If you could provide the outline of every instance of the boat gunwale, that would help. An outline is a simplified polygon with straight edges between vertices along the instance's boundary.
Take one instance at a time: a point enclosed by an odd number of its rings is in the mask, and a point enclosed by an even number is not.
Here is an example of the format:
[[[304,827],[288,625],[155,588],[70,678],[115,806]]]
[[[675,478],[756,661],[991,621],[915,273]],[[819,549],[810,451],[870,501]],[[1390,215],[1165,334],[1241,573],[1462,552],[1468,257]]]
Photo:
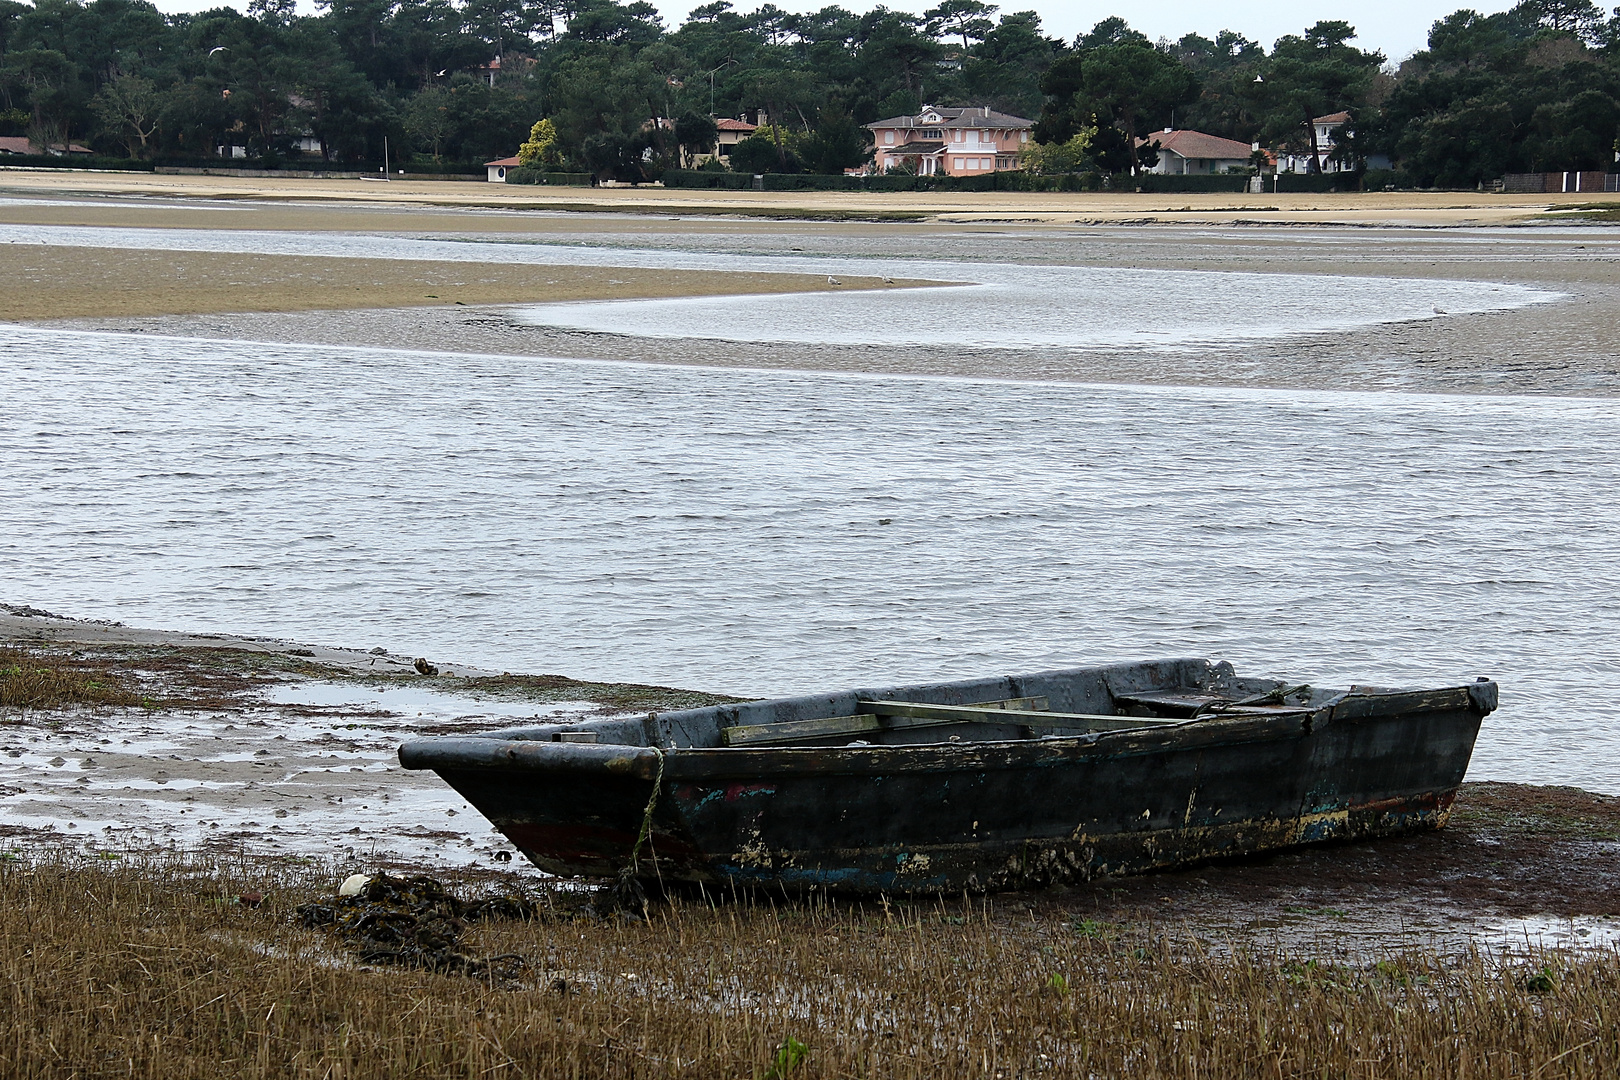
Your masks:
[[[759,777],[777,775],[920,773],[1051,767],[1095,757],[1126,757],[1307,736],[1319,725],[1333,722],[1331,708],[1256,716],[1206,716],[1161,726],[1027,738],[921,743],[807,746],[664,748],[626,744],[583,744],[500,737],[499,733],[463,738],[436,737],[404,744],[399,753],[406,768],[460,771],[538,772],[550,770],[618,774],[650,780],[662,772],[665,782],[719,776]],[[1471,699],[1462,696],[1447,707],[1424,710],[1442,712],[1468,707]],[[1384,718],[1402,719],[1414,713],[1394,710]],[[1354,723],[1377,717],[1340,720]]]

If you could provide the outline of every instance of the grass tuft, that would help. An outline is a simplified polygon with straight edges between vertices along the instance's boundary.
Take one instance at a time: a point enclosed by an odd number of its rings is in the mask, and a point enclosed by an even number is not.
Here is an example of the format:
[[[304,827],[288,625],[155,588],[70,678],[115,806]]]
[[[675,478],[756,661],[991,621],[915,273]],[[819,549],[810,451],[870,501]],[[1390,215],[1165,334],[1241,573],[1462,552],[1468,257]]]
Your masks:
[[[47,709],[72,707],[129,706],[141,704],[141,696],[132,689],[125,678],[102,663],[59,654],[45,654],[18,648],[0,647],[0,709]]]

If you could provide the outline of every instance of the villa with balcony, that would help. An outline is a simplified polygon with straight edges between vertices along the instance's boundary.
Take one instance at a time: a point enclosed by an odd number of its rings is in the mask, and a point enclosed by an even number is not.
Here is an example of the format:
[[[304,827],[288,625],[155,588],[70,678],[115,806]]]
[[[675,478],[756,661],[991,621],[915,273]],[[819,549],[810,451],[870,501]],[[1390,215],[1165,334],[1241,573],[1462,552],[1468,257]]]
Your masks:
[[[1014,170],[1020,168],[1020,153],[1030,140],[1033,121],[981,107],[950,108],[925,106],[918,115],[889,118],[865,126],[872,132],[875,145],[872,169],[879,174],[893,170],[911,171],[919,175],[981,175],[986,172]]]

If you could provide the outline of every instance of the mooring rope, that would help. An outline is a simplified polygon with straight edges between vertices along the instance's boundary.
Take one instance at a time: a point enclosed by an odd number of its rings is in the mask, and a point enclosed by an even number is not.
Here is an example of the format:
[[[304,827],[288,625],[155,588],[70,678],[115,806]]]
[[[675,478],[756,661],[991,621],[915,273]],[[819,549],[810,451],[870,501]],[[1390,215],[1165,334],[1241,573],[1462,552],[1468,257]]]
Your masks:
[[[653,815],[660,792],[666,754],[658,746],[651,746],[659,759],[650,795],[645,808],[640,829],[632,849],[630,861],[620,869],[614,889],[620,903],[628,907],[641,906],[644,910],[647,902],[645,893],[636,878],[636,872],[639,868],[639,853],[644,845],[650,845]],[[654,851],[653,864],[656,873],[658,868]]]
[[[631,853],[631,870],[639,868],[638,858],[641,848],[650,841],[653,815],[660,792],[665,760],[665,754],[661,748],[651,747],[658,759],[657,768],[639,832]]]

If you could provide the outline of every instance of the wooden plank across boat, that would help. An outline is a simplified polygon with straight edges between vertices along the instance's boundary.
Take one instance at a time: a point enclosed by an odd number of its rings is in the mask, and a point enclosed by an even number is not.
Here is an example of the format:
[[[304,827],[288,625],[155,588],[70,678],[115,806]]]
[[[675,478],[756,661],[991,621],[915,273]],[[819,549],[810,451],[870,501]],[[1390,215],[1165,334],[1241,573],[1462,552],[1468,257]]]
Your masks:
[[[1441,827],[1466,770],[1481,720],[1497,707],[1497,685],[1487,680],[1429,689],[1319,688],[1283,680],[1239,678],[1228,663],[1177,659],[788,698],[407,742],[399,751],[405,768],[434,770],[491,820],[538,868],[561,875],[612,876],[627,868],[646,880],[865,892],[1007,889],[1153,870],[1313,842],[1378,837]]]

